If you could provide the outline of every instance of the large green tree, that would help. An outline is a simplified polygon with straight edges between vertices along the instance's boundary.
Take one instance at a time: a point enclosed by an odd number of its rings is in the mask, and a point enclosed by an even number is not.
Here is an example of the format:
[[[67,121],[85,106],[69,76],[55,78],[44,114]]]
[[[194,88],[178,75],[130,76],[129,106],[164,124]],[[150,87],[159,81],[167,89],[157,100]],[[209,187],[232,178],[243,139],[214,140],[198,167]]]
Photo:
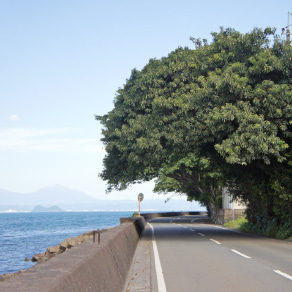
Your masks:
[[[292,196],[287,179],[277,180],[277,174],[288,172],[291,166],[290,159],[292,103],[291,78],[292,54],[290,45],[281,41],[275,34],[275,30],[268,28],[264,30],[256,29],[249,33],[242,34],[232,29],[222,29],[217,33],[212,33],[213,40],[209,45],[206,40],[192,39],[195,49],[179,48],[160,60],[152,60],[140,71],[134,69],[123,87],[117,91],[113,110],[103,116],[96,117],[104,125],[103,133],[107,154],[104,160],[104,169],[100,176],[108,182],[108,189],[123,189],[134,183],[152,180],[157,177],[157,191],[173,190],[187,194],[189,198],[198,200],[207,206],[215,202],[220,195],[221,186],[229,184],[239,189],[246,184],[256,184],[254,180],[240,178],[239,172],[257,173],[264,171],[269,183],[269,191],[279,197],[279,188],[288,192],[282,199],[292,203]]]

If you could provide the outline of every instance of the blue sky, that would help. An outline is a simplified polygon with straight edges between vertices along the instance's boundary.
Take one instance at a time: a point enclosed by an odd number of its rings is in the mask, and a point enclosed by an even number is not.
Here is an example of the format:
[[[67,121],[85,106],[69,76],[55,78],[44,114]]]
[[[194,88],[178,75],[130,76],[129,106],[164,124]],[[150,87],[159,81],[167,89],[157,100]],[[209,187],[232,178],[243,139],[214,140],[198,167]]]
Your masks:
[[[0,188],[24,193],[34,191],[40,188],[58,184],[83,191],[89,195],[105,199],[136,199],[138,193],[142,191],[147,197],[155,198],[159,196],[151,192],[153,184],[149,183],[135,186],[123,192],[105,193],[106,186],[97,175],[102,169],[102,160],[105,154],[101,141],[101,127],[93,115],[103,115],[112,109],[116,90],[124,84],[133,68],[142,69],[151,58],[161,58],[180,46],[192,47],[189,37],[212,39],[209,34],[213,31],[219,31],[220,26],[234,28],[243,33],[251,31],[255,27],[276,27],[279,35],[287,23],[288,11],[292,11],[292,1],[228,1],[151,0],[145,1],[55,0],[1,0],[0,5],[0,35],[1,39],[0,56]]]

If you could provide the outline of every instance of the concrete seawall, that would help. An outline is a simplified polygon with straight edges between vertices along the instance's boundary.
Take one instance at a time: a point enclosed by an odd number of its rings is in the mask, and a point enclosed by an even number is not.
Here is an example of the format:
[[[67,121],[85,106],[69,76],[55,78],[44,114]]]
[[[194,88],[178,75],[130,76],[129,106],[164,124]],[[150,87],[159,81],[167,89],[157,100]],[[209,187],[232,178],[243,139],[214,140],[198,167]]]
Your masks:
[[[145,221],[142,216],[127,224],[122,224],[116,227],[110,229],[106,232],[101,234],[101,240],[100,244],[91,241],[85,242],[53,258],[48,261],[37,265],[12,278],[0,283],[0,292],[34,292],[38,291],[55,292],[66,291],[64,292],[98,291],[115,292],[124,291],[125,283],[132,263],[139,237],[145,226]]]
[[[14,277],[0,283],[0,292],[37,292],[41,291],[50,292],[75,292],[92,291],[115,292],[125,291],[127,280],[132,264],[139,238],[145,228],[146,220],[149,220],[160,217],[167,217],[191,215],[205,215],[207,212],[168,212],[164,213],[144,213],[141,217],[133,218],[120,218],[121,225],[110,229],[101,234],[101,242],[86,241],[75,247],[63,253],[58,255],[43,263],[38,264]]]

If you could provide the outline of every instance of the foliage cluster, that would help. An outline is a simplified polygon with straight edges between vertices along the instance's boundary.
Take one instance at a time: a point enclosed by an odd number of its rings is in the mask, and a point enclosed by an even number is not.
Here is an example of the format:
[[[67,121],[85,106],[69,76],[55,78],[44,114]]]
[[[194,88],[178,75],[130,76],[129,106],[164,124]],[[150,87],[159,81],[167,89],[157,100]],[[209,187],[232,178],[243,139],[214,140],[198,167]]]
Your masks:
[[[251,224],[256,225],[258,218],[266,218],[267,222],[277,221],[279,227],[288,217],[292,223],[292,184],[291,180],[292,162],[291,144],[292,140],[292,50],[290,44],[277,37],[273,28],[255,29],[249,33],[241,34],[234,29],[222,29],[217,33],[212,33],[213,40],[210,44],[205,40],[192,38],[195,49],[179,48],[160,60],[152,59],[141,71],[134,69],[126,84],[117,91],[113,110],[103,116],[96,116],[103,126],[103,139],[107,154],[104,160],[104,170],[100,175],[108,184],[109,192],[113,189],[122,190],[133,184],[156,179],[155,192],[174,192],[187,195],[189,200],[196,200],[207,206],[213,220],[221,200],[222,186],[227,186],[235,196],[248,204],[247,218]]]
[[[131,217],[135,217],[134,218],[139,216],[140,215],[136,212],[134,212]]]
[[[241,227],[242,225],[247,223],[248,222],[246,218],[244,217],[239,218],[234,220],[232,220],[224,224],[223,226],[226,227],[237,230],[242,228]]]
[[[287,239],[290,235],[290,227],[289,220],[286,220],[278,221],[277,218],[270,219],[263,217],[257,217],[255,221],[248,222],[248,221],[241,224],[240,229],[241,230],[247,232],[251,232],[264,235],[264,236],[271,237],[279,239]]]

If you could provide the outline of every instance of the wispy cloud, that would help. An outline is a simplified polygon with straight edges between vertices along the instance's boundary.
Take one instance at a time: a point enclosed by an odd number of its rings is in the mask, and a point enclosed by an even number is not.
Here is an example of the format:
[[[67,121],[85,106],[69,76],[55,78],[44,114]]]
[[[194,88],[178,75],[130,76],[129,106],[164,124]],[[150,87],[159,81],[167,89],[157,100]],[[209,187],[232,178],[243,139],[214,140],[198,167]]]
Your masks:
[[[14,114],[15,115],[12,115],[8,118],[13,121],[18,121],[19,120],[19,116]]]
[[[11,128],[9,129],[0,129],[0,150],[29,151],[27,150],[42,151],[74,152],[88,152],[92,153],[103,152],[102,146],[98,139],[89,139],[79,138],[74,135],[74,131],[67,129],[38,129],[16,128]],[[74,138],[71,138],[73,133]]]

